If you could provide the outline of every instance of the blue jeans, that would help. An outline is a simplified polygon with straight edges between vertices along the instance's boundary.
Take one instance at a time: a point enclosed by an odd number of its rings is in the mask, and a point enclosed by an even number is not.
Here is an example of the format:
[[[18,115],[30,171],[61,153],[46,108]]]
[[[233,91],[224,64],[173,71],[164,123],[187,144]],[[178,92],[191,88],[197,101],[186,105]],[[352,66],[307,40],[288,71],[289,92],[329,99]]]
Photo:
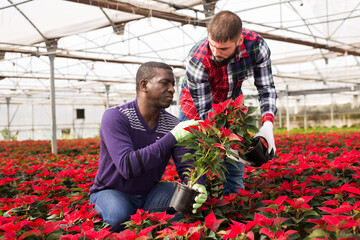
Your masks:
[[[101,214],[103,220],[111,226],[111,230],[115,232],[120,232],[125,227],[121,224],[129,220],[131,215],[135,214],[138,209],[143,209],[150,212],[161,212],[165,211],[170,214],[175,213],[175,210],[169,206],[175,187],[174,183],[170,182],[159,182],[148,194],[136,195],[127,194],[117,190],[111,189],[107,189],[91,194],[89,200],[90,204],[95,204],[95,210]],[[177,214],[173,220],[181,218],[181,214]]]
[[[239,193],[239,189],[244,189],[244,176],[243,178],[244,172],[244,164],[239,162],[235,162],[239,168],[239,169],[229,163],[226,163],[227,168],[228,172],[225,174],[226,178],[226,182],[223,183],[223,195],[226,196],[230,194],[231,193]]]
[[[244,176],[243,178],[244,172],[244,164],[239,162],[235,162],[239,168],[239,169],[229,163],[226,163],[226,168],[227,166],[228,173],[225,174],[226,178],[226,182],[223,183],[223,195],[226,196],[230,194],[231,193],[237,193],[240,191],[237,189],[244,189]],[[179,114],[179,118],[182,122],[183,121],[189,120],[184,114],[181,109],[181,106],[180,108]]]

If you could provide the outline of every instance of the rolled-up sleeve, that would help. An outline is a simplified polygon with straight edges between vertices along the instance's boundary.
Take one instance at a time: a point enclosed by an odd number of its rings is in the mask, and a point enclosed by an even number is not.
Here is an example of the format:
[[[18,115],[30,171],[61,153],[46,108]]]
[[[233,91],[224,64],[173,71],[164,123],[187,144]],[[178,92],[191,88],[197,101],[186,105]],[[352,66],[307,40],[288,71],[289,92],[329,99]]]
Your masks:
[[[271,61],[270,56],[271,52],[265,41],[262,39],[259,44],[259,52],[256,59],[256,64],[254,68],[254,73],[255,85],[258,91],[258,98],[260,105],[260,109],[263,117],[269,114],[275,115],[277,111],[276,104],[276,100],[277,96],[273,78],[271,66]]]
[[[205,67],[202,63],[198,61],[196,62],[190,59],[187,66],[186,71],[187,82],[191,96],[193,100],[194,105],[199,113],[200,119],[205,119],[205,115],[211,108],[212,101],[213,103],[211,89],[209,81],[209,76]]]

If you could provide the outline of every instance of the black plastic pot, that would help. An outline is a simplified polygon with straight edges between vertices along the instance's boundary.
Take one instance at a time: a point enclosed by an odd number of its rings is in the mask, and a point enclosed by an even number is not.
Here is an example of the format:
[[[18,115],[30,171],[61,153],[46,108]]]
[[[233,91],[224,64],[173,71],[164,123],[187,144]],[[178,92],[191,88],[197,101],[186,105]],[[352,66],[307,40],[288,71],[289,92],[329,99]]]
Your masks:
[[[176,183],[175,190],[172,197],[170,204],[170,207],[172,207],[176,210],[184,214],[187,214],[191,212],[193,208],[193,204],[195,203],[195,197],[199,194],[196,190],[192,189],[185,185],[181,183]]]
[[[268,162],[270,159],[269,155],[267,153],[267,149],[263,143],[260,139],[260,137],[258,137],[253,139],[253,143],[251,147],[253,147],[249,151],[245,153],[244,157],[244,161],[245,160],[252,163],[253,165],[253,167],[259,167]]]

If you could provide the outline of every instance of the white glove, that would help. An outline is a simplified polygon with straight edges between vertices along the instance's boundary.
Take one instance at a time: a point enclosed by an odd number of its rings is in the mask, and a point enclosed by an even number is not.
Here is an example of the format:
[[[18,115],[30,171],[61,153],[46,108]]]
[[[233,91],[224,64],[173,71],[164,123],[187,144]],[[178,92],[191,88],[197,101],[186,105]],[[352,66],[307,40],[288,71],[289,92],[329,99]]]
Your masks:
[[[188,137],[192,135],[192,133],[184,129],[185,128],[187,127],[199,125],[199,121],[193,120],[189,120],[181,122],[170,131],[173,135],[177,142],[181,142],[182,141]]]
[[[252,162],[247,161],[240,157],[238,151],[231,148],[230,147],[230,151],[236,155],[238,157],[236,157],[232,155],[227,154],[227,157],[237,162],[240,162],[248,166],[252,166],[255,164],[250,163]]]
[[[253,137],[261,137],[265,139],[267,143],[267,152],[269,155],[270,159],[272,159],[274,157],[276,150],[275,142],[273,132],[273,124],[269,121],[265,121],[263,125],[260,129],[259,132]]]
[[[196,196],[195,199],[195,203],[193,204],[193,208],[192,212],[195,214],[198,208],[199,208],[203,205],[207,198],[207,194],[206,187],[204,185],[198,184],[194,184],[194,186],[192,188],[197,191],[201,193]]]

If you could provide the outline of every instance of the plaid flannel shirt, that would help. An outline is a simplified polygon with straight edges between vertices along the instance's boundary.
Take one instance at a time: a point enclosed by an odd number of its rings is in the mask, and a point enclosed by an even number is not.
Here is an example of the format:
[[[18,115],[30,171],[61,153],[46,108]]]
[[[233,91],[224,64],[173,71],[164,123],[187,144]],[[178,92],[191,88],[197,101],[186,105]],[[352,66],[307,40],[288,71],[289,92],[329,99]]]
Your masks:
[[[185,116],[190,119],[205,119],[206,115],[212,108],[211,104],[221,102],[231,98],[235,98],[242,94],[241,86],[242,82],[253,76],[255,80],[254,84],[257,88],[263,122],[268,120],[272,122],[276,113],[276,100],[277,96],[273,80],[271,68],[270,51],[264,39],[258,34],[244,29],[242,33],[244,38],[243,44],[237,48],[237,52],[227,65],[221,66],[217,66],[213,60],[213,56],[208,44],[208,38],[204,38],[193,47],[188,56],[188,63],[186,67],[186,75],[182,83],[180,98],[181,109]]]

